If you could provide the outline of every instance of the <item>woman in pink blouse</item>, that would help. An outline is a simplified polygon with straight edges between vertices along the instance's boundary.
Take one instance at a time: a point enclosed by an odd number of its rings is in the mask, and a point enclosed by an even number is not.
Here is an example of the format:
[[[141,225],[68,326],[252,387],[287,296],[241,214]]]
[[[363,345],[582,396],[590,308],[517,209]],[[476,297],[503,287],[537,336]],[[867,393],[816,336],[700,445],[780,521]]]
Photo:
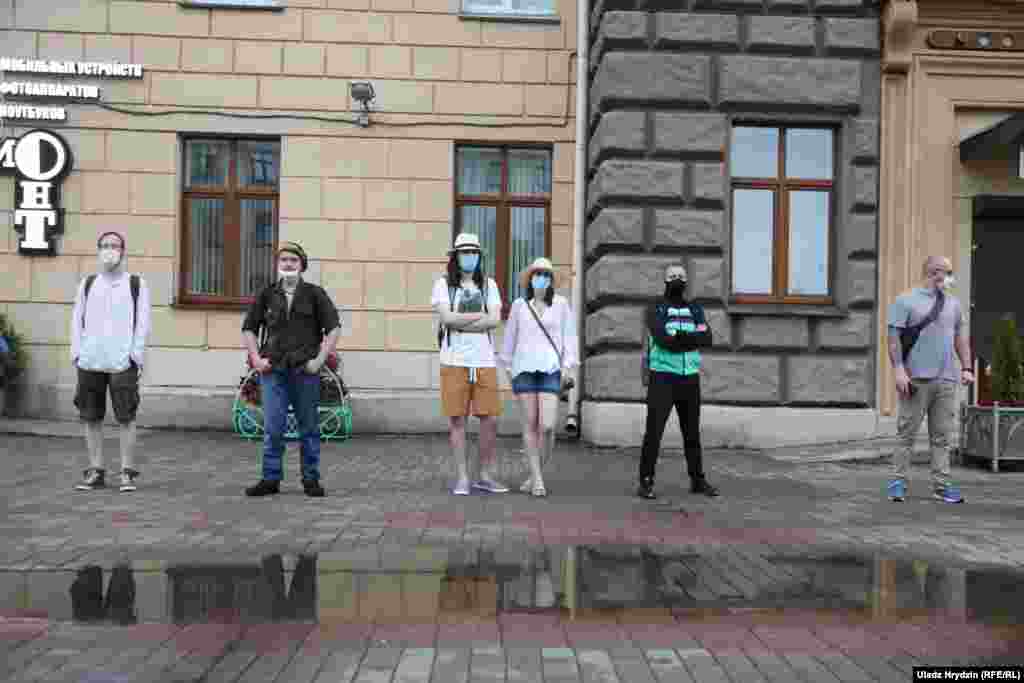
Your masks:
[[[514,300],[505,326],[501,362],[511,377],[513,392],[519,398],[523,423],[524,444],[531,474],[519,490],[539,497],[547,495],[540,464],[546,461],[552,449],[562,375],[577,365],[577,334],[573,313],[566,298],[554,293],[554,270],[548,258],[538,258],[522,273],[522,284],[525,289],[525,297]]]

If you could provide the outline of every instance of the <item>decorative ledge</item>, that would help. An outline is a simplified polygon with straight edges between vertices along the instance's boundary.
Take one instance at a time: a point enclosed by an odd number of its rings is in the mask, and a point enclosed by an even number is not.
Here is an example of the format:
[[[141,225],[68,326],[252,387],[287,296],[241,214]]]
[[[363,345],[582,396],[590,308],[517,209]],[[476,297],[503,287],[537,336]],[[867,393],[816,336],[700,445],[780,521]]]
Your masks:
[[[459,14],[459,18],[463,20],[472,20],[514,23],[550,24],[555,25],[562,23],[560,15],[526,15],[474,13],[463,12]]]
[[[848,310],[835,305],[788,304],[782,303],[747,304],[727,303],[726,312],[731,315],[796,316],[837,318],[846,318],[849,314]]]
[[[285,8],[281,0],[178,0],[178,4],[185,8],[208,9],[240,9],[264,11],[283,11]]]

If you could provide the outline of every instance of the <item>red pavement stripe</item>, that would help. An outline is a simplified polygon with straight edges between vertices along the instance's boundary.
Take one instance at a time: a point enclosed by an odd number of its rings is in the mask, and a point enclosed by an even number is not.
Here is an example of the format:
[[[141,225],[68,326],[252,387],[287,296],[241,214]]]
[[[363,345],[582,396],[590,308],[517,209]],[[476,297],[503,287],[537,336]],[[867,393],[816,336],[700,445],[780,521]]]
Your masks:
[[[941,640],[938,635],[908,623],[878,625],[874,631],[881,637],[899,644],[902,650],[916,658],[934,658],[943,655]]]
[[[372,631],[372,625],[368,623],[358,622],[333,621],[319,624],[315,632],[320,642],[337,644],[354,645],[361,647]]]
[[[902,648],[897,640],[891,640],[878,630],[877,625],[871,624],[863,625],[839,626],[827,626],[817,629],[816,633],[821,639],[851,656],[889,657],[905,654],[906,650]]]
[[[769,649],[779,652],[789,652],[815,655],[824,653],[830,650],[830,647],[814,636],[811,631],[805,628],[793,627],[771,627],[755,626],[753,630],[754,635],[763,642]]]
[[[206,657],[215,657],[224,652],[230,644],[238,640],[242,633],[241,625],[215,624],[194,624],[186,627],[174,636],[174,644],[179,657],[191,656]]]
[[[439,635],[439,627],[435,624],[389,624],[376,626],[372,634],[372,639],[401,643],[403,648],[426,648],[433,647]]]
[[[502,631],[502,643],[505,648],[516,647],[533,647],[548,648],[569,647],[564,631],[552,628],[548,629],[524,631]]]
[[[305,640],[316,626],[309,624],[272,624],[257,624],[249,627],[243,632],[240,644],[240,649],[255,650],[263,654],[283,654]]]
[[[722,650],[749,649],[753,650],[768,649],[766,645],[755,636],[751,630],[737,627],[720,626],[711,628],[695,629],[688,627],[683,630],[704,646],[705,649],[717,651]]]
[[[643,649],[669,649],[693,643],[694,639],[691,633],[680,628],[658,625],[633,625],[628,632],[630,638],[637,646]]]

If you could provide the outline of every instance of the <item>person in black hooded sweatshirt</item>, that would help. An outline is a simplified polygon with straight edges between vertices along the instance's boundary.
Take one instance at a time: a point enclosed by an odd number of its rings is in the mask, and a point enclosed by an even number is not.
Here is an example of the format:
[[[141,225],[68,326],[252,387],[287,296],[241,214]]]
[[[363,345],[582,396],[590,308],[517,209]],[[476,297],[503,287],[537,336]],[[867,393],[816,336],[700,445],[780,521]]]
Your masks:
[[[687,274],[683,265],[673,264],[666,269],[664,298],[649,307],[646,317],[646,342],[644,352],[644,379],[648,387],[646,428],[642,448],[637,496],[654,500],[654,476],[662,438],[668,418],[675,407],[682,428],[687,469],[691,482],[691,492],[712,496],[719,496],[719,491],[706,480],[703,469],[700,435],[700,349],[711,346],[711,332],[702,307],[686,298]]]

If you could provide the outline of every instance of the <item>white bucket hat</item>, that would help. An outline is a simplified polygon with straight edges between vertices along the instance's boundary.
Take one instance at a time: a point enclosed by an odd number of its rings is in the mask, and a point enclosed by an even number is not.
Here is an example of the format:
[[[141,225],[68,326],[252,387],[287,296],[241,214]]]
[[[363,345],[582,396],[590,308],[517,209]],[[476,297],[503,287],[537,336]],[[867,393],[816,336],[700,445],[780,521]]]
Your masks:
[[[453,253],[461,251],[482,251],[479,238],[477,235],[469,233],[460,233],[455,239],[453,247],[449,253]]]

